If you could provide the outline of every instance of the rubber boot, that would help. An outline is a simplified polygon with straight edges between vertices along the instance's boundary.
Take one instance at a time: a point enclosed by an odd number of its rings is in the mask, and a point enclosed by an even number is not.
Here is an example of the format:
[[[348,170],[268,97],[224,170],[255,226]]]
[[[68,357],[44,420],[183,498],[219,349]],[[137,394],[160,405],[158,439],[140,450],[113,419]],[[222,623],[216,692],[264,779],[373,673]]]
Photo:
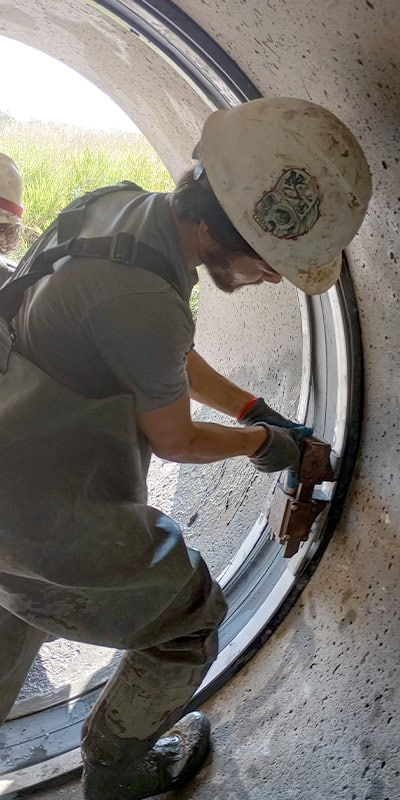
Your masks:
[[[183,717],[161,738],[157,741],[149,752],[134,764],[130,764],[124,747],[124,756],[120,760],[109,765],[96,763],[84,762],[83,782],[85,800],[143,800],[181,787],[193,777],[200,767],[209,751],[210,739],[210,724],[206,716],[196,711]]]

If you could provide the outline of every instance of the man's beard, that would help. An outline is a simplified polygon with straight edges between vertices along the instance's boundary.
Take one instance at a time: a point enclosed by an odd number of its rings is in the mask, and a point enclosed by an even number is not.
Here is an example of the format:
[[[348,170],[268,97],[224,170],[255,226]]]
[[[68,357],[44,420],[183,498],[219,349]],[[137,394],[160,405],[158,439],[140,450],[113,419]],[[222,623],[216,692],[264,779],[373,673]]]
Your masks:
[[[226,251],[221,247],[210,249],[205,253],[204,265],[217,288],[227,293],[232,293],[241,286],[235,285],[233,276],[231,272],[229,261],[226,255]]]

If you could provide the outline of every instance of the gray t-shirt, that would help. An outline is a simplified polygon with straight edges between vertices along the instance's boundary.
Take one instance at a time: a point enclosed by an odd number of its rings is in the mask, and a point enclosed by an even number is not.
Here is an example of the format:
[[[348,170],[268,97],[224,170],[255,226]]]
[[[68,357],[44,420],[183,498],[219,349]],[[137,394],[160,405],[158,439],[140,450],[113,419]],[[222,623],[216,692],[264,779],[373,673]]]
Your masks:
[[[163,254],[179,272],[185,295],[184,300],[171,285],[158,276],[140,268],[95,258],[68,258],[58,263],[55,273],[42,279],[25,293],[23,304],[14,323],[17,335],[17,349],[59,382],[80,393],[97,398],[128,391],[133,394],[137,410],[146,412],[164,408],[179,399],[187,390],[186,356],[193,345],[194,326],[188,302],[192,288],[197,279],[197,273],[188,271],[184,263],[169,204],[168,194],[121,191],[97,199],[87,210],[87,215],[82,236],[106,236],[117,231],[127,231],[134,234],[137,239]]]

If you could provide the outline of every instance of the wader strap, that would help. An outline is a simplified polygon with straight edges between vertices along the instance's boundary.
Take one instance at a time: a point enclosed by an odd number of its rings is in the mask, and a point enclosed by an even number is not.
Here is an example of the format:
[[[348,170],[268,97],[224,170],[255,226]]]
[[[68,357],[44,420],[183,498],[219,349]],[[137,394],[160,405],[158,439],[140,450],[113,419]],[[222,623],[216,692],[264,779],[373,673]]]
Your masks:
[[[10,322],[18,311],[22,301],[23,292],[41,278],[53,272],[55,263],[64,257],[77,257],[100,258],[129,265],[134,265],[156,274],[175,288],[184,300],[185,294],[178,273],[173,264],[166,259],[163,255],[149,246],[136,240],[131,234],[123,232],[107,237],[83,238],[72,239],[57,246],[43,251],[35,258],[31,270],[27,273],[18,277],[12,278],[0,289],[0,315]]]
[[[123,190],[142,192],[144,191],[142,187],[130,181],[122,181],[113,185],[100,188],[89,192],[73,201],[59,213],[57,220],[57,242],[61,243],[69,240],[78,237],[83,226],[86,207],[98,198],[108,194]]]
[[[122,190],[144,192],[141,187],[130,181],[123,182],[91,191],[71,202],[59,215],[56,220],[32,246],[21,260],[14,274],[0,289],[0,316],[9,322],[15,317],[22,303],[23,292],[44,276],[51,274],[54,270],[54,265],[61,259],[67,257],[77,257],[100,258],[129,265],[134,265],[158,275],[176,289],[182,298],[186,300],[185,291],[180,276],[173,263],[169,262],[163,255],[149,246],[137,241],[131,233],[122,232],[106,237],[83,238],[78,236],[83,226],[86,208],[95,200],[107,194]],[[43,250],[36,255],[34,251],[38,249],[46,236],[49,242],[57,232],[57,245]]]

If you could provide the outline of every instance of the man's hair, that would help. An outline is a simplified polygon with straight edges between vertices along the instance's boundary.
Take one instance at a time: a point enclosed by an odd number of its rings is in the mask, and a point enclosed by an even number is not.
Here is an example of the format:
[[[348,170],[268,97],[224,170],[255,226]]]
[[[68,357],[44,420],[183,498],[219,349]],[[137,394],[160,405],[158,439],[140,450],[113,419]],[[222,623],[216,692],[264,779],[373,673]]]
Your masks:
[[[12,251],[18,243],[22,231],[22,227],[21,223],[8,223],[0,223],[0,254],[4,255]]]
[[[198,180],[194,176],[194,168],[182,175],[178,181],[176,187],[171,196],[171,206],[178,219],[199,224],[202,220],[209,228],[212,238],[230,254],[252,256],[256,258],[261,258],[243,238],[230,221],[217,199],[204,172]]]

